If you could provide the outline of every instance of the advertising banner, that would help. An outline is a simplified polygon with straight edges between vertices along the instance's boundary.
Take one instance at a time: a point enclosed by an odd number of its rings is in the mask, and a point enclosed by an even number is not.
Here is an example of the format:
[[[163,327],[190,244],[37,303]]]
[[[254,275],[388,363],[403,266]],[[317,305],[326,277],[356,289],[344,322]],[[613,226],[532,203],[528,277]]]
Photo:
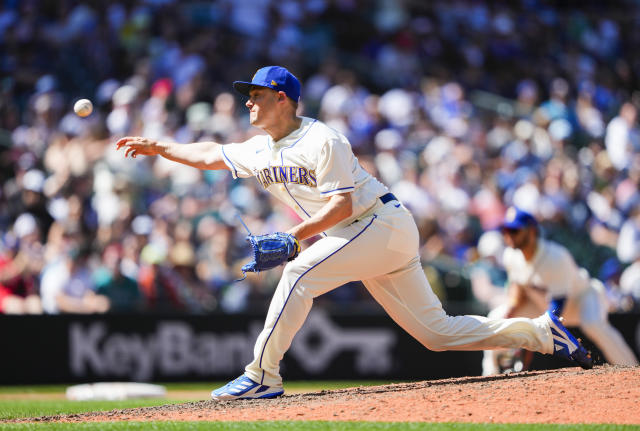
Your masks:
[[[253,357],[254,342],[263,325],[263,316],[254,314],[186,316],[180,315],[84,315],[34,316],[0,316],[0,331],[3,341],[2,345],[0,384],[96,382],[101,381],[202,381],[227,380],[238,376]],[[281,365],[281,373],[286,380],[350,379],[419,380],[481,375],[481,352],[432,352],[425,348],[401,329],[386,315],[329,314],[320,309],[311,312],[305,324],[296,336]],[[640,314],[611,315],[611,322],[618,327],[637,353],[640,342]],[[547,362],[537,361],[545,367],[553,366]]]

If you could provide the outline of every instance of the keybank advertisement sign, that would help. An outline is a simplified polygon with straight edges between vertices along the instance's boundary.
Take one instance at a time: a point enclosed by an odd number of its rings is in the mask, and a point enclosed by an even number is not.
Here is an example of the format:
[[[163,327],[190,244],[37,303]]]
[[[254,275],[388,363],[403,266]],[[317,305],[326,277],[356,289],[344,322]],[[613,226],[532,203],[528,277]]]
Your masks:
[[[240,370],[250,360],[257,327],[252,323],[252,329],[246,333],[215,334],[210,332],[197,332],[187,323],[179,321],[159,321],[155,331],[148,334],[129,333],[110,331],[105,322],[98,321],[90,323],[72,323],[69,328],[70,369],[74,377],[101,376],[114,376],[136,381],[150,381],[155,375],[174,376],[189,374],[205,376],[234,373]]]
[[[220,331],[213,328],[206,329],[198,328],[188,320],[172,319],[159,319],[150,331],[138,332],[134,328],[123,330],[114,329],[108,320],[97,320],[91,321],[72,321],[68,328],[70,371],[74,379],[103,378],[139,381],[191,377],[209,378],[242,374],[245,365],[253,359],[254,343],[263,325],[261,320],[251,320],[243,331],[233,330]],[[391,373],[393,364],[393,352],[397,339],[395,331],[382,327],[363,327],[351,328],[341,327],[322,311],[312,311],[304,325],[295,338],[282,367],[301,371],[308,377],[323,375],[341,359],[340,368],[349,369],[354,376],[383,376]]]
[[[0,360],[0,384],[45,384],[108,381],[180,381],[227,380],[237,377],[252,359],[254,343],[262,328],[264,316],[257,314],[191,316],[173,315],[106,315],[15,316],[0,315],[0,333],[2,337]],[[281,364],[281,373],[286,380],[384,379],[401,380],[432,379],[481,375],[482,352],[434,352],[427,349],[405,332],[385,314],[347,312],[326,314],[320,309],[313,309]],[[640,313],[610,314],[610,320],[640,357]],[[532,366],[536,369],[567,365],[551,363],[553,358],[547,355],[535,355]],[[598,358],[602,356],[596,349],[591,349]]]

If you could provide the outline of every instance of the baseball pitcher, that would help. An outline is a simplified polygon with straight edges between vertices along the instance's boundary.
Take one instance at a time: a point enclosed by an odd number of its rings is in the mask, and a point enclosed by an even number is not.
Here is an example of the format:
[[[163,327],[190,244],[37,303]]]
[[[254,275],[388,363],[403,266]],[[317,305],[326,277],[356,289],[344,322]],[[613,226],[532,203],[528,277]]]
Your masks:
[[[264,328],[256,340],[253,361],[247,365],[244,374],[210,394],[216,400],[275,397],[284,393],[278,365],[309,313],[314,298],[350,281],[362,280],[367,289],[397,323],[426,347],[433,350],[478,350],[498,348],[524,348],[573,360],[586,369],[593,365],[589,354],[552,313],[546,313],[536,318],[494,319],[478,316],[448,316],[430,287],[421,266],[418,254],[418,231],[411,214],[381,183],[362,168],[345,137],[316,119],[296,116],[301,87],[297,78],[283,67],[269,66],[258,70],[251,81],[234,81],[234,88],[246,96],[251,124],[267,132],[241,143],[220,144],[213,142],[202,142],[185,145],[158,141],[142,137],[126,137],[117,141],[117,148],[124,148],[125,156],[156,155],[201,169],[229,170],[235,179],[254,177],[264,189],[297,212],[303,221],[286,232],[249,239],[254,246],[254,261],[244,267],[244,271],[259,271],[281,264],[286,265],[268,310]],[[300,252],[299,241],[319,234],[322,238]]]

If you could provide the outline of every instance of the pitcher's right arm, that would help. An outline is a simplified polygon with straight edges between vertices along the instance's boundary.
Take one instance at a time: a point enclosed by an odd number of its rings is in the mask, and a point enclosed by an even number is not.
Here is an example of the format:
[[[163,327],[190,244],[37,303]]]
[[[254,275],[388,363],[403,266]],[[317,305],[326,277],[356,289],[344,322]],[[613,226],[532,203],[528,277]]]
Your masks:
[[[214,170],[229,169],[223,160],[221,145],[214,142],[200,142],[188,144],[182,144],[167,142],[162,142],[152,139],[141,137],[125,137],[116,142],[116,149],[125,148],[125,157],[130,156],[134,158],[139,155],[144,155],[148,156],[159,155],[170,160],[200,169],[209,170]]]

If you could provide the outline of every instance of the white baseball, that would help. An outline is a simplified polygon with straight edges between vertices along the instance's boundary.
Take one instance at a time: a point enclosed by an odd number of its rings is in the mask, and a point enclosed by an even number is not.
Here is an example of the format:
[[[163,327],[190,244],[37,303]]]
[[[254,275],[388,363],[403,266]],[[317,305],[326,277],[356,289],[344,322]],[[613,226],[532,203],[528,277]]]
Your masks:
[[[93,106],[91,101],[87,99],[79,99],[74,105],[74,111],[77,115],[81,117],[85,117],[91,114],[93,110]]]

